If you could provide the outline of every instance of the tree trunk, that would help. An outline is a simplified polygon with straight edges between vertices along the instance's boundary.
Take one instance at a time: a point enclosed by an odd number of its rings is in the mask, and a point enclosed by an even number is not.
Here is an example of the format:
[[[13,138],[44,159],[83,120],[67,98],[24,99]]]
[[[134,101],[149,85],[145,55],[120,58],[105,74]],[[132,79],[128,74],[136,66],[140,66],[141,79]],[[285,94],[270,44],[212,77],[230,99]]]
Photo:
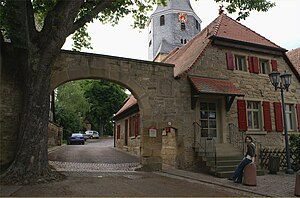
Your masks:
[[[40,58],[47,52],[39,50],[33,50],[34,47],[30,47],[29,53],[23,55],[26,61],[27,59],[27,63],[20,63],[20,67],[25,68],[23,72],[24,76],[23,88],[24,94],[23,103],[23,107],[20,120],[20,125],[18,137],[18,146],[16,155],[12,163],[5,173],[1,175],[1,183],[27,184],[30,183],[41,182],[57,178],[58,174],[53,174],[48,165],[48,126],[50,83],[50,77],[51,69],[50,65],[53,60],[45,58]]]

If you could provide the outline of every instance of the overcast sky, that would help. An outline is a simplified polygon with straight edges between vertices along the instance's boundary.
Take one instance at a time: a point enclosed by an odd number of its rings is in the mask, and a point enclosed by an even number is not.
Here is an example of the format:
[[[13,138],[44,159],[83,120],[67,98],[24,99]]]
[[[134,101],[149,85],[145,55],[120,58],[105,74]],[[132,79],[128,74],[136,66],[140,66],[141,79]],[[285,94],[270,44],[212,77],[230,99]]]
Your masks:
[[[271,0],[277,4],[267,12],[251,12],[250,16],[245,20],[239,22],[270,40],[276,44],[288,50],[291,50],[300,47],[300,0]],[[89,24],[88,31],[92,39],[92,50],[83,49],[82,51],[86,52],[138,59],[147,60],[148,58],[148,33],[147,28],[144,30],[133,29],[130,25],[134,23],[130,17],[124,17],[119,23],[119,24],[113,27],[109,24],[104,25],[99,22]],[[192,7],[201,20],[202,20],[201,27],[203,29],[218,16],[219,5],[213,0],[199,0],[197,1],[191,0]],[[71,49],[72,42],[70,36],[63,47],[63,49]],[[237,15],[228,14],[229,17],[235,19]]]

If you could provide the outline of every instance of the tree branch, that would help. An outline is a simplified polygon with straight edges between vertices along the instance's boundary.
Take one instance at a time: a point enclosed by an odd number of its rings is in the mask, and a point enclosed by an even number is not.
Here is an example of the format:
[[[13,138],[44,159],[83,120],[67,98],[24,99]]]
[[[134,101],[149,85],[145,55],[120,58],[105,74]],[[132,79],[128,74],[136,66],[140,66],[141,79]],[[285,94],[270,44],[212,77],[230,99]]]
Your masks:
[[[27,16],[28,30],[30,41],[33,42],[35,41],[37,36],[38,32],[36,29],[35,25],[35,21],[33,7],[31,1],[32,0],[27,0],[26,4],[27,8]]]
[[[72,27],[76,17],[83,3],[83,0],[69,0],[58,0],[58,1],[54,8],[48,12],[47,17],[46,15],[44,26],[41,33],[40,40],[40,47],[43,48],[47,46],[51,48],[52,47],[48,45],[59,45],[56,47],[60,48],[64,43],[67,36],[69,36],[69,32]]]
[[[76,30],[82,27],[87,23],[89,22],[99,14],[100,12],[104,10],[108,7],[112,5],[112,3],[116,0],[103,0],[103,2],[96,5],[94,9],[84,16],[80,18],[80,19],[75,22],[71,30],[70,34],[74,33]]]

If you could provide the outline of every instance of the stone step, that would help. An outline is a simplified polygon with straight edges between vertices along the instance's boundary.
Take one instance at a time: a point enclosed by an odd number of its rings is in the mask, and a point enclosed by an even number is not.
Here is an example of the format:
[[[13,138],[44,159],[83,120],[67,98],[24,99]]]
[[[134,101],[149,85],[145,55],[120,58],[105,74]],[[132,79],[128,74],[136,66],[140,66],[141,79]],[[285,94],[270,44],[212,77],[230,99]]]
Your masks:
[[[228,171],[232,171],[236,169],[237,165],[230,165],[228,166],[215,166],[217,167],[212,166],[210,170],[212,172],[217,172]]]
[[[214,175],[220,178],[229,178],[234,173],[234,169],[233,171],[226,171],[212,172],[213,174]],[[262,170],[258,170],[256,171],[257,175],[258,176],[263,175],[266,173]]]
[[[236,160],[242,160],[243,158],[243,156],[239,155],[231,155],[229,156],[216,156],[216,161],[221,161]],[[203,157],[203,159],[205,159],[207,161],[215,161],[215,157]]]
[[[239,164],[241,160],[239,159],[235,159],[237,160],[222,160],[216,161],[216,165],[219,166],[235,166]],[[215,166],[215,162],[213,161],[208,161],[207,160],[206,165],[211,166]]]

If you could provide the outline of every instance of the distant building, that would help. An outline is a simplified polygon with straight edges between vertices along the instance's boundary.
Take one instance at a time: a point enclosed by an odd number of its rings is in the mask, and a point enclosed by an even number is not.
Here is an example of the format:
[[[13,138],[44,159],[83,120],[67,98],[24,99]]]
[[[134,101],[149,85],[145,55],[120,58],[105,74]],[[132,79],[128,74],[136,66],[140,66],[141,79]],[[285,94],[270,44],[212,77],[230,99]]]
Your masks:
[[[290,51],[289,51],[286,53],[288,57],[292,63],[299,74],[300,76],[300,48],[295,48],[297,49],[294,49]]]

